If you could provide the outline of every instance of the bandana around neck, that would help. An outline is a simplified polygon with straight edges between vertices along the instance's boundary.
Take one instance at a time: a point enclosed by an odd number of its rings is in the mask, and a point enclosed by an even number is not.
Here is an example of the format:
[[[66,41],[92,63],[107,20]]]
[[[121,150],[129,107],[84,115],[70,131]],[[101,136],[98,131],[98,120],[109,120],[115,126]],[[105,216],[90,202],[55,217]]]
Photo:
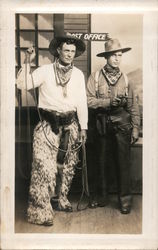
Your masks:
[[[57,59],[54,64],[54,69],[56,80],[57,85],[59,85],[63,87],[63,94],[65,98],[67,95],[67,90],[66,86],[69,81],[70,80],[73,68],[73,64],[72,64],[65,66],[64,66],[59,63],[59,59]]]
[[[115,85],[121,76],[122,74],[119,68],[117,68],[119,67],[115,68],[108,64],[106,64],[103,68],[102,70],[103,74],[107,80],[109,84],[110,83],[111,85]]]

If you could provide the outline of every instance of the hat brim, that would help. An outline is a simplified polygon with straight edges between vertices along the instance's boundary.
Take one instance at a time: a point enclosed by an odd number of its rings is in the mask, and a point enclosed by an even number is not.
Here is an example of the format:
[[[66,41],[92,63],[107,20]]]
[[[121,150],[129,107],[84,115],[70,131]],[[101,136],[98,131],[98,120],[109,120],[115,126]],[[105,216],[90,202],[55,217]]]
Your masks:
[[[60,45],[62,42],[66,42],[70,40],[73,40],[75,45],[76,45],[76,52],[75,57],[77,57],[84,53],[84,52],[86,48],[85,44],[82,40],[72,36],[60,36],[62,37],[57,37],[53,39],[50,43],[49,48],[50,53],[54,56],[57,57],[59,56],[57,50],[57,49]]]
[[[100,53],[95,56],[100,57],[104,57],[111,54],[112,53],[119,52],[120,50],[123,54],[124,53],[132,49],[129,47],[126,48],[122,48],[117,50],[113,50],[105,52]]]

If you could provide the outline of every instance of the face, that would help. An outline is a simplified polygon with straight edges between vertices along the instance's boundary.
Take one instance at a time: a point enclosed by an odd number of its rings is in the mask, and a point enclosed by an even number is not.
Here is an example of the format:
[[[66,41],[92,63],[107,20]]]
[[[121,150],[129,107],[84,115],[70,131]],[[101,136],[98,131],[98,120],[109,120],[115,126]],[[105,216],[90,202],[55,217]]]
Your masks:
[[[62,46],[62,48],[59,47],[57,50],[59,55],[59,59],[63,65],[66,65],[71,64],[75,56],[76,50],[76,46],[73,44],[68,44],[64,43]]]
[[[119,67],[119,66],[121,62],[122,56],[122,52],[120,51],[118,52],[116,52],[110,55],[107,59],[107,63],[113,67],[116,68],[114,67]]]

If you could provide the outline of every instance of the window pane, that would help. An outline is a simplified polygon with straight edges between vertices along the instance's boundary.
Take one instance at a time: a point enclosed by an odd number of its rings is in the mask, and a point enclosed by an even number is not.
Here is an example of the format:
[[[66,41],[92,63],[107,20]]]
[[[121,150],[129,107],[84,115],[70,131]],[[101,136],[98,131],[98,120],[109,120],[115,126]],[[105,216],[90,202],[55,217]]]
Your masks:
[[[24,47],[29,48],[27,47],[35,46],[35,33],[33,32],[20,32],[20,47]]]
[[[53,62],[54,61],[54,57],[51,55],[49,51],[40,51],[39,49],[39,66],[43,65],[44,64],[48,64]]]
[[[38,16],[38,29],[53,29],[53,14],[41,14],[39,15]]]
[[[34,29],[35,27],[35,15],[33,14],[20,14],[19,20],[20,24],[20,29]]]
[[[21,65],[24,63],[25,59],[25,51],[21,50],[20,54],[21,56]],[[35,62],[35,58],[31,63],[31,66],[36,66]]]
[[[38,43],[39,41],[38,46],[41,48],[48,48],[50,43],[53,38],[53,34],[54,36],[53,32],[39,32],[38,37]]]

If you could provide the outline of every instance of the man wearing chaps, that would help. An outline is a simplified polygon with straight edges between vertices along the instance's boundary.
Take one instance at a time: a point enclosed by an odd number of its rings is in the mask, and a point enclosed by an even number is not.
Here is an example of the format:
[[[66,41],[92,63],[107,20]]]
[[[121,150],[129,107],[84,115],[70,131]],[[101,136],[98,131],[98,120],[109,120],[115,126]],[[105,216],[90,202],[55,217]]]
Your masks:
[[[28,57],[18,74],[17,81],[17,87],[20,89],[25,89],[29,90],[38,87],[39,91],[38,107],[41,118],[34,130],[33,141],[33,157],[27,214],[29,222],[48,226],[53,224],[53,220],[54,214],[52,198],[55,193],[58,169],[60,169],[61,175],[61,181],[59,189],[59,195],[56,209],[60,211],[72,212],[72,207],[67,197],[74,174],[75,166],[78,162],[78,149],[79,142],[86,141],[87,120],[88,115],[87,108],[87,101],[84,77],[83,73],[73,65],[73,58],[79,56],[85,51],[85,43],[80,39],[73,37],[69,34],[64,33],[62,36],[54,38],[51,42],[49,48],[51,54],[56,58],[54,63],[38,67],[31,75],[30,70],[30,63],[36,54],[32,47],[28,51]]]

